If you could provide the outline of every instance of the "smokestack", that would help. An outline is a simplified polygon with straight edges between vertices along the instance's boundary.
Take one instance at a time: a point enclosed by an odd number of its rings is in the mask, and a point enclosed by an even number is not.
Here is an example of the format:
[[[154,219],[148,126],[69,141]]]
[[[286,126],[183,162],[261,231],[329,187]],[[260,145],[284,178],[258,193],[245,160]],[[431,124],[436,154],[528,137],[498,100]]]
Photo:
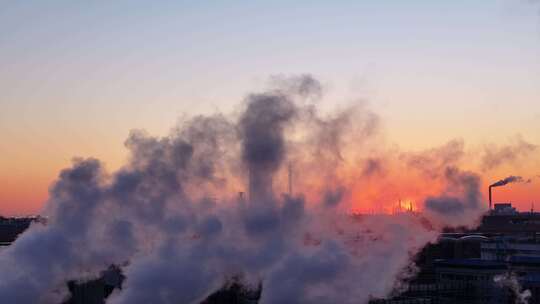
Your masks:
[[[489,191],[489,210],[493,209],[492,208],[492,186],[490,186],[488,187]]]
[[[489,208],[491,211],[492,205],[492,188],[495,187],[499,187],[504,186],[510,183],[521,183],[525,182],[526,183],[530,182],[530,180],[525,181],[521,176],[509,176],[505,178],[494,183],[489,186]]]

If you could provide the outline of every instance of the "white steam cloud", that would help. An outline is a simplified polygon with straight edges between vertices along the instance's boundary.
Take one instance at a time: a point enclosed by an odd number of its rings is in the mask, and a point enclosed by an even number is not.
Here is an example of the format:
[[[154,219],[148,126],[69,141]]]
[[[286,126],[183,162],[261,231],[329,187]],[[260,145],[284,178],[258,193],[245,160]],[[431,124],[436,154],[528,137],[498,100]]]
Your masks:
[[[48,220],[47,225],[35,224],[12,245],[0,253],[0,298],[2,302],[24,304],[59,304],[68,296],[66,281],[93,279],[111,265],[119,265],[126,277],[122,290],[116,290],[107,300],[107,304],[142,304],[199,303],[233,277],[241,277],[244,284],[255,286],[262,284],[261,303],[366,303],[371,297],[385,297],[402,284],[401,280],[412,274],[412,258],[425,244],[436,240],[438,234],[426,220],[447,225],[473,223],[483,211],[479,206],[478,176],[446,164],[460,154],[460,143],[451,144],[449,153],[436,166],[447,186],[444,193],[427,201],[428,219],[411,214],[353,217],[344,206],[351,190],[336,171],[349,157],[343,147],[353,135],[360,144],[376,132],[377,116],[360,108],[327,117],[321,116],[309,100],[321,94],[321,85],[310,75],[285,80],[284,89],[249,95],[245,102],[245,111],[236,119],[222,115],[198,116],[185,121],[168,137],[156,138],[139,131],[132,132],[125,144],[131,155],[129,162],[117,172],[108,174],[97,159],[76,159],[71,168],[63,170],[51,189],[46,213]],[[280,195],[281,171],[287,163],[296,161],[300,170],[294,194]],[[383,176],[388,169],[383,159],[370,157],[358,172],[362,178]],[[313,176],[323,181],[318,201],[309,201]],[[239,198],[238,191],[247,191],[248,195]],[[429,157],[437,158],[435,150]]]

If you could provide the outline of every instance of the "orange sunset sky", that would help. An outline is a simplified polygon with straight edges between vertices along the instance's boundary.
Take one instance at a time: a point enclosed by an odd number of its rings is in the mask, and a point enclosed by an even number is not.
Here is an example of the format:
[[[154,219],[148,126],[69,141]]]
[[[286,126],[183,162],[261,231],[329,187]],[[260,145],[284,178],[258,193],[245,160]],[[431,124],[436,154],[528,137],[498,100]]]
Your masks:
[[[128,155],[123,144],[131,129],[144,129],[154,136],[165,136],[181,117],[220,112],[234,115],[247,93],[264,90],[269,76],[310,73],[322,82],[325,93],[319,107],[328,112],[359,100],[381,117],[381,136],[387,148],[414,153],[440,146],[454,139],[465,141],[463,167],[476,172],[482,177],[484,193],[489,184],[510,175],[518,175],[532,181],[494,189],[494,202],[511,202],[522,210],[529,210],[533,202],[540,211],[540,145],[540,97],[540,6],[526,1],[413,1],[337,1],[249,3],[240,2],[180,5],[175,3],[62,1],[51,3],[32,1],[14,1],[2,4],[0,15],[0,215],[23,215],[39,213],[48,197],[48,188],[62,168],[69,166],[73,157],[96,157],[103,161],[110,172],[124,164]],[[399,193],[383,202],[363,202],[359,209],[381,209],[388,212],[399,197],[414,196],[419,186],[432,187],[428,182],[396,172],[392,181]],[[527,152],[520,152],[491,168],[482,168],[481,162],[487,151],[512,151],[521,142],[529,145]],[[352,190],[363,193],[363,199],[375,198],[386,186],[371,180],[368,187]],[[397,166],[388,170],[402,170]]]

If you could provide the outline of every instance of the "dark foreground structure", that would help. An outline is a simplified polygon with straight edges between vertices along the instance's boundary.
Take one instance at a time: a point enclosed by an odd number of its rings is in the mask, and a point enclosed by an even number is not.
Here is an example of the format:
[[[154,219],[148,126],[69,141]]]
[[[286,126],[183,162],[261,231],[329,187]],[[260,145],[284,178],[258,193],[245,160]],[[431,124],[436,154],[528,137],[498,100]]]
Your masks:
[[[23,232],[29,227],[32,222],[40,220],[37,218],[30,217],[18,218],[5,218],[0,216],[0,247],[4,246],[4,247],[10,244],[16,239],[19,234]]]
[[[415,259],[420,270],[417,276],[410,281],[406,291],[389,299],[373,299],[371,303],[483,303],[540,303],[540,213],[530,212],[518,212],[509,204],[495,204],[495,208],[487,215],[483,217],[481,225],[475,230],[449,231],[441,235],[438,243],[427,245]]]

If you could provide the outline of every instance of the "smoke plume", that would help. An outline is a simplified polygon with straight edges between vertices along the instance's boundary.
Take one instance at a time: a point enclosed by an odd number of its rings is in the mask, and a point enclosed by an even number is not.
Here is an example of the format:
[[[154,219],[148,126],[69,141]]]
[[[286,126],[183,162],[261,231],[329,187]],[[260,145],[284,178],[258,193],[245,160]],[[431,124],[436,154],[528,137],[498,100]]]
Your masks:
[[[524,140],[520,137],[517,137],[513,143],[505,146],[500,147],[495,145],[486,146],[484,154],[481,161],[481,166],[483,170],[488,170],[493,169],[503,164],[513,162],[528,155],[536,150],[539,147]]]
[[[504,186],[510,183],[527,183],[531,181],[523,179],[521,176],[509,176],[492,184],[488,187],[497,187]]]
[[[401,157],[407,164],[410,167],[419,170],[425,175],[433,178],[438,177],[442,174],[445,174],[447,168],[451,167],[455,167],[464,155],[464,141],[460,139],[454,139],[443,145],[442,146],[418,153],[404,153]]]
[[[476,224],[476,222],[483,211],[482,204],[482,197],[479,190],[480,186],[480,180],[479,176],[471,172],[463,172],[456,168],[446,168],[445,178],[448,180],[447,187],[443,194],[437,197],[428,197],[425,202],[426,212],[439,219],[440,222],[447,226],[455,226]]]
[[[167,136],[158,138],[141,131],[132,131],[125,143],[130,155],[128,163],[116,172],[108,173],[97,159],[75,159],[71,168],[64,169],[52,186],[44,215],[49,219],[45,225],[35,223],[10,246],[0,253],[0,299],[7,303],[30,304],[59,304],[69,296],[66,282],[91,280],[111,265],[118,265],[126,277],[122,290],[116,290],[107,300],[107,304],[142,304],[199,303],[233,278],[241,278],[243,284],[255,286],[262,284],[261,303],[367,303],[371,297],[384,298],[402,285],[400,280],[411,275],[414,255],[428,243],[436,240],[438,232],[424,222],[428,220],[437,226],[473,224],[481,213],[478,175],[455,167],[463,146],[460,141],[452,142],[446,147],[412,159],[388,157],[378,138],[379,117],[359,104],[326,116],[320,113],[313,101],[322,93],[321,85],[310,75],[290,79],[266,92],[249,94],[245,100],[243,112],[237,117],[224,114],[192,117],[184,120]],[[351,209],[374,203],[363,199],[365,193],[380,192],[366,183],[380,177],[384,181],[377,204],[394,203],[399,196],[391,196],[390,186],[403,184],[389,171],[395,164],[400,168],[420,167],[419,184],[433,193],[425,200],[426,218],[410,213],[352,216]],[[294,163],[294,195],[286,193],[286,163]],[[248,197],[237,194],[248,191]],[[402,170],[412,175],[414,170]]]
[[[294,104],[285,95],[273,94],[256,94],[248,97],[248,105],[246,110],[240,120],[240,133],[242,144],[242,157],[249,173],[250,195],[252,201],[261,201],[261,199],[269,199],[272,192],[272,177],[280,166],[285,156],[285,139],[283,134],[285,126],[293,117],[296,111]]]
[[[522,290],[521,284],[519,282],[515,274],[510,273],[506,274],[496,275],[493,279],[495,283],[500,285],[500,286],[509,288],[515,296],[515,304],[529,304],[529,299],[532,295],[530,290],[526,289],[527,290]]]

